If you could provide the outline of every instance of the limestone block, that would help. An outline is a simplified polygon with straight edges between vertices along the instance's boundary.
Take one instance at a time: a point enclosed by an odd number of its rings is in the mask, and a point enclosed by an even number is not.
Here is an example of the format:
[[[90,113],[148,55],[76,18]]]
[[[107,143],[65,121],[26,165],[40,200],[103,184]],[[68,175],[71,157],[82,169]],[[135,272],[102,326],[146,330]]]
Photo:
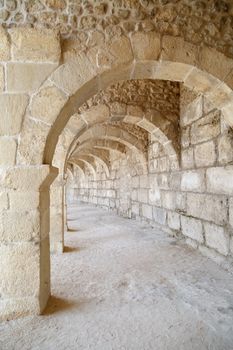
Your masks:
[[[202,117],[203,113],[203,100],[202,96],[200,96],[183,108],[181,110],[181,114],[180,118],[181,122],[181,125],[184,126],[190,125],[192,123],[196,120]]]
[[[54,86],[48,86],[43,88],[42,88],[37,95],[35,95],[32,101],[31,106],[31,112],[32,116],[39,120],[43,121],[49,124],[53,124],[53,123],[64,105],[66,104],[67,98],[63,92],[56,87]]]
[[[185,127],[187,128],[182,128],[181,133],[181,143],[183,148],[189,147],[190,143],[190,127]]]
[[[186,212],[186,193],[180,192],[181,193],[177,192],[176,193],[176,209],[182,212]]]
[[[7,83],[7,87],[8,91],[13,92],[33,92],[40,87],[42,83],[52,72],[57,66],[56,64],[48,63],[44,64],[28,63],[8,63],[6,69]]]
[[[161,191],[162,201],[162,206],[167,209],[171,210],[175,210],[176,206],[175,198],[176,196],[175,192],[167,191]]]
[[[26,117],[21,135],[20,142],[18,149],[17,163],[22,164],[39,164],[43,162],[44,148],[45,142],[50,129],[49,126],[44,123]],[[27,146],[30,145],[30,147]]]
[[[60,42],[58,32],[51,29],[38,29],[27,27],[17,27],[9,30],[11,38],[12,44],[12,55],[14,60],[21,61],[47,62],[58,62],[60,58]]]
[[[210,166],[214,165],[215,162],[217,157],[215,149],[215,145],[214,141],[209,141],[202,144],[198,145],[194,148],[194,152],[195,162],[197,167]]]
[[[160,52],[160,37],[158,33],[152,32],[137,32],[132,35],[131,40],[135,59],[138,60],[157,60],[159,56]]]
[[[187,193],[187,211],[188,215],[194,216],[194,217],[210,221],[220,225],[227,223],[227,201],[225,196],[200,194],[196,193],[197,194],[191,193]]]
[[[7,33],[3,27],[1,25],[0,28],[0,61],[8,61],[10,58],[10,44],[8,38]]]
[[[163,208],[153,207],[153,217],[154,221],[162,225],[165,225],[166,224],[166,220],[167,214],[166,210],[162,209]]]
[[[183,175],[179,172],[172,172],[170,175],[169,183],[170,185],[170,189],[175,190],[180,190],[181,182],[181,175]]]
[[[181,221],[182,233],[186,236],[201,243],[205,242],[204,241],[203,234],[202,222],[193,218],[181,215]]]
[[[208,246],[215,249],[220,253],[224,255],[227,255],[229,251],[229,237],[225,231],[224,232],[224,228],[210,223],[204,223],[204,229],[205,233],[206,243]]]
[[[233,229],[233,198],[230,198],[229,201],[229,222]]]
[[[39,211],[32,211],[21,212],[7,211],[2,213],[0,228],[0,242],[9,242],[34,241],[38,241],[40,238],[40,220]]]
[[[9,298],[13,297],[16,298],[22,297],[24,298],[30,295],[33,296],[38,292],[40,282],[39,275],[39,268],[38,270],[40,254],[39,253],[39,245],[34,243],[24,243],[15,245],[0,244],[0,254],[1,258],[0,271],[1,279],[0,292],[2,297]],[[27,264],[24,263],[27,261]]]
[[[80,87],[90,80],[96,76],[96,68],[87,58],[85,54],[81,53],[72,60],[62,65],[52,74],[51,79],[59,87],[68,94],[71,95],[75,93]],[[87,98],[82,101],[85,102]]]
[[[152,72],[150,77],[148,73],[147,72],[148,78],[153,79],[158,79],[176,81],[184,82],[184,81],[186,77],[192,70],[192,66],[188,65],[188,64],[176,62],[166,61],[159,61],[157,68],[155,68],[155,62]],[[143,75],[141,78],[144,79]]]
[[[218,136],[219,135],[221,130],[220,125],[220,112],[218,111],[215,111],[211,112],[206,116],[193,123],[191,127],[191,142],[192,144],[196,144],[201,142],[206,141]]]
[[[153,216],[152,215],[152,206],[146,204],[142,204],[142,216],[148,219],[152,220]]]
[[[132,215],[139,216],[139,203],[135,202],[133,202],[132,205],[131,212],[132,210]]]
[[[233,161],[233,132],[229,131],[229,133],[226,133],[220,136],[220,137],[218,140],[218,151],[219,161],[221,164],[225,164]]]
[[[223,194],[233,195],[233,166],[228,166],[226,167],[216,167],[207,169],[206,173],[207,187],[208,192]]]
[[[2,65],[0,65],[0,94],[4,89],[5,85],[4,76],[4,66]]]
[[[162,49],[161,56],[162,60],[172,61],[176,62],[185,63],[192,65],[194,65],[197,63],[198,55],[198,50],[197,46],[194,45],[185,41],[183,38],[166,35],[162,37]]]
[[[8,137],[0,137],[0,165],[13,165],[15,164],[16,154],[17,145],[15,139]]]
[[[3,169],[0,175],[0,185],[13,190],[32,191],[37,191],[40,189],[48,187],[50,185],[57,175],[57,169],[46,165],[40,166],[18,166],[13,168],[9,168]]]
[[[0,113],[1,117],[0,124],[0,135],[15,135],[19,133],[21,129],[21,126],[23,118],[28,101],[28,96],[21,94],[0,94]]]
[[[181,188],[182,191],[186,191],[203,192],[205,189],[205,174],[203,170],[198,170],[200,171],[187,171],[182,173]]]
[[[148,190],[146,189],[139,189],[138,192],[138,201],[143,203],[147,203],[148,201]]]
[[[39,192],[34,192],[30,191],[28,192],[12,191],[14,192],[9,192],[8,197],[9,195],[9,209],[15,212],[17,211],[24,212],[37,209],[39,208]]]
[[[8,194],[5,192],[0,192],[0,212],[4,210],[8,209],[9,204],[8,201]]]
[[[233,237],[230,237],[230,252],[233,257]]]
[[[182,168],[185,169],[192,169],[194,166],[194,159],[193,148],[189,148],[182,150],[181,154],[181,158]]]
[[[168,225],[171,229],[178,230],[180,230],[180,215],[178,213],[170,211],[168,211],[167,215],[167,219]]]
[[[228,75],[233,68],[233,60],[227,57],[222,53],[213,48],[210,48],[206,46],[204,46],[200,48],[199,57],[199,68],[205,70],[210,73],[214,76],[221,80],[224,80],[227,75]]]
[[[160,190],[158,185],[156,176],[155,175],[151,175],[149,178],[149,188],[148,195],[149,203],[155,205],[160,205],[161,203],[161,197]]]
[[[184,85],[190,89],[193,89],[198,92],[203,93],[208,93],[219,85],[220,81],[211,75],[205,72],[195,68],[190,71],[190,72],[186,77],[184,81]]]

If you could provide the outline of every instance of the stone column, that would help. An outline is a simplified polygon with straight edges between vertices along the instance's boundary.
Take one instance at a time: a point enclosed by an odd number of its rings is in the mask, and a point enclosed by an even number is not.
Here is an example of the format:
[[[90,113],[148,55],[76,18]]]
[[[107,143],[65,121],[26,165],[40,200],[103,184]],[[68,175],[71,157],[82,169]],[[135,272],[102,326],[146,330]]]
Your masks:
[[[57,169],[46,165],[40,166],[20,166],[8,168],[2,168],[0,174],[1,197],[0,206],[0,315],[0,319],[10,319],[29,314],[40,314],[46,306],[50,293],[50,263],[49,240],[49,188],[51,183],[57,175]]]
[[[50,249],[52,253],[62,253],[64,250],[64,227],[65,223],[64,218],[65,213],[64,206],[64,191],[65,181],[60,174],[54,182],[51,187],[50,196],[50,234]]]

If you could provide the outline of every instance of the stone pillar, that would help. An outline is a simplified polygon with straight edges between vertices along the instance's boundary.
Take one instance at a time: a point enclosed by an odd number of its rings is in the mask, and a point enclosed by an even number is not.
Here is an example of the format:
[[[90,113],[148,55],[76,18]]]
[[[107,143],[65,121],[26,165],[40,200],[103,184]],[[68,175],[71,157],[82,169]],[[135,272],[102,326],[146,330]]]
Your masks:
[[[65,181],[60,174],[54,182],[51,187],[50,194],[50,249],[52,253],[62,253],[64,250],[64,227],[65,223],[64,218],[65,213],[64,206],[64,191]]]
[[[0,173],[1,198],[0,205],[0,277],[0,319],[10,319],[29,314],[40,314],[46,306],[50,293],[50,263],[49,240],[49,188],[51,183],[57,175],[57,169],[46,165],[40,166],[20,166],[2,169]]]

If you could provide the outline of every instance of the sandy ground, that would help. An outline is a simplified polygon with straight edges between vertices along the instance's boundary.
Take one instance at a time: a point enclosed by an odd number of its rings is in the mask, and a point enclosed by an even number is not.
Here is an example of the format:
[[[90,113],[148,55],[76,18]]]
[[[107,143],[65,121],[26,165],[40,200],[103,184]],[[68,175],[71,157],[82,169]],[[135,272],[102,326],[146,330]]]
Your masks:
[[[118,217],[114,214],[86,205],[69,208],[69,231],[66,235],[66,252],[62,255],[53,255],[52,260],[52,298],[44,316],[25,318],[0,324],[0,350],[65,350],[81,350],[86,349],[105,350],[165,350],[187,350],[192,349],[233,350],[233,276],[197,252],[185,246],[164,234],[144,224]]]

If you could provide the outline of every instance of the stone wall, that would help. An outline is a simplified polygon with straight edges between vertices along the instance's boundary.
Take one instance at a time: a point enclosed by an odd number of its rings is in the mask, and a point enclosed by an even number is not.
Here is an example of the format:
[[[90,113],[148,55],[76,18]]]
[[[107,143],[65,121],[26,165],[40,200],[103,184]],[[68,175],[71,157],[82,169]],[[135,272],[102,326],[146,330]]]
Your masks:
[[[219,262],[230,261],[233,254],[233,151],[233,134],[232,129],[226,126],[219,110],[213,108],[202,95],[197,95],[182,87],[181,86],[180,118],[181,140],[181,151],[180,168],[173,164],[161,145],[150,136],[147,154],[148,164],[148,173],[144,172],[137,161],[137,157],[132,151],[122,155],[114,151],[110,152],[111,156],[110,176],[107,177],[102,167],[97,164],[96,179],[90,174],[86,176],[76,169],[74,189],[75,195],[74,199],[92,203],[108,209],[116,210],[119,214],[129,218],[134,218],[147,221],[178,237],[185,239],[186,243]]]
[[[232,44],[233,30],[232,17],[233,5],[231,0],[190,1],[184,0],[122,0],[96,1],[92,0],[88,1],[78,0],[0,0],[0,23],[8,27],[23,25],[27,24],[33,27],[43,27],[54,28],[58,30],[64,39],[64,49],[73,46],[73,50],[79,50],[87,46],[102,42],[106,36],[114,36],[120,33],[128,33],[139,30],[143,30],[148,32],[154,30],[166,35],[183,36],[186,40],[195,44],[200,44],[204,43],[209,46],[214,47],[228,55],[233,57]]]

